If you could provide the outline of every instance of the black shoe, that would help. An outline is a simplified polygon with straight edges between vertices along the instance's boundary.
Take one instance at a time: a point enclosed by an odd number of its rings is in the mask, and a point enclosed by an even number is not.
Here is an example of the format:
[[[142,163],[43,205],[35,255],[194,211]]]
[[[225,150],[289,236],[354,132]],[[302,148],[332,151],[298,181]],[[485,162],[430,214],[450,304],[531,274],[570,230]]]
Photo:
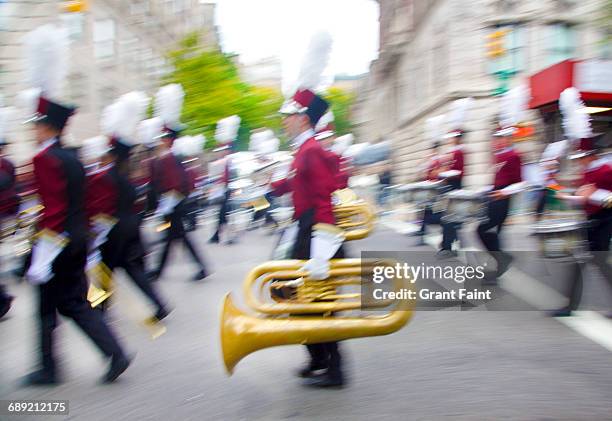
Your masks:
[[[308,378],[305,380],[304,384],[309,387],[318,388],[342,388],[344,385],[344,381],[341,375],[335,375],[333,376],[327,373],[319,376]]]
[[[191,279],[194,281],[199,281],[204,279],[209,276],[207,272],[203,269],[202,269]]]
[[[444,249],[437,251],[436,257],[441,260],[457,257],[457,253],[455,251]]]
[[[568,309],[558,309],[560,310],[556,310],[549,312],[549,313],[551,317],[568,317],[572,316],[572,311]]]
[[[208,240],[208,243],[214,243],[218,244],[220,241],[219,236],[216,234]]]
[[[29,374],[23,378],[21,382],[22,386],[26,387],[31,386],[39,386],[56,385],[60,383],[55,373],[48,371],[49,370],[40,369]]]
[[[506,272],[514,259],[513,256],[507,253],[502,253],[498,262],[497,276],[500,276]]]
[[[102,379],[102,383],[106,383],[106,384],[114,382],[130,365],[132,359],[122,355],[123,356],[117,357],[112,357],[111,361],[111,365],[108,371]]]
[[[173,310],[170,310],[164,307],[160,307],[156,313],[155,312],[154,318],[160,321],[167,317],[170,313]]]
[[[10,309],[14,297],[9,295],[10,296],[6,296],[4,301],[0,307],[0,319],[6,315]]]
[[[297,376],[303,378],[311,378],[323,374],[327,370],[327,366],[324,364],[308,364],[307,366],[301,369],[297,372]]]
[[[160,275],[159,271],[152,271],[147,273],[147,278],[149,281],[150,282],[156,282],[159,278]]]

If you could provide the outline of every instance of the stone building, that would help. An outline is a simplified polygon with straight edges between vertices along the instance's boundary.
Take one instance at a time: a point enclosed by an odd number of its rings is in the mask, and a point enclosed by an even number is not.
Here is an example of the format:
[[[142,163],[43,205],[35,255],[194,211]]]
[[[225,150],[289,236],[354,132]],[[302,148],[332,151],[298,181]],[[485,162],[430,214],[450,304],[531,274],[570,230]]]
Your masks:
[[[77,145],[84,139],[98,134],[100,114],[103,108],[123,93],[133,90],[142,90],[150,95],[154,94],[161,76],[170,69],[164,55],[185,35],[195,30],[202,31],[206,45],[217,46],[217,36],[214,24],[215,5],[197,0],[130,0],[50,1],[8,0],[0,2],[0,91],[7,106],[13,104],[16,94],[26,87],[24,68],[22,37],[29,31],[43,24],[52,22],[67,27],[70,38],[70,62],[68,80],[63,91],[63,99],[78,106],[79,110],[67,130],[66,142]],[[8,152],[20,163],[27,161],[34,150],[31,133],[28,129],[13,123],[14,130],[7,136],[11,144]]]
[[[489,184],[490,162],[490,137],[493,121],[499,111],[499,97],[493,95],[495,90],[505,85],[509,88],[528,81],[530,76],[554,64],[570,58],[590,59],[606,57],[609,53],[600,42],[603,34],[595,23],[602,12],[603,0],[505,0],[380,0],[380,39],[379,58],[371,64],[370,73],[363,82],[353,114],[357,127],[357,136],[360,141],[391,140],[393,145],[393,167],[398,183],[417,179],[429,146],[424,135],[425,119],[448,112],[450,103],[456,99],[469,96],[476,99],[463,128],[469,132],[466,139],[467,158],[465,184],[470,185]],[[537,122],[535,138],[518,144],[526,161],[538,158],[544,142],[554,141]],[[488,35],[500,30],[505,33],[503,40],[504,54],[498,57],[488,55],[491,39]],[[502,69],[512,76],[505,82],[500,78]],[[533,121],[538,121],[538,112],[532,112]]]

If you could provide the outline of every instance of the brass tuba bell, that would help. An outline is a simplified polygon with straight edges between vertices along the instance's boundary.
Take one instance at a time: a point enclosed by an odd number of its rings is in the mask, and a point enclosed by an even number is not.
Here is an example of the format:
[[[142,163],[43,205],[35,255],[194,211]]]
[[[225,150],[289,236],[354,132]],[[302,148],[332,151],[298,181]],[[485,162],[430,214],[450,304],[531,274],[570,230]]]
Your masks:
[[[336,203],[333,210],[336,220],[336,225],[345,231],[345,241],[351,241],[365,238],[373,231],[375,219],[373,211],[368,203],[358,198],[356,194],[351,189],[344,189],[334,192],[334,196]]]
[[[247,275],[243,287],[247,304],[256,313],[252,315],[244,312],[235,305],[230,293],[225,296],[222,307],[220,332],[223,360],[228,373],[232,373],[237,363],[247,355],[258,350],[275,346],[297,344],[314,344],[362,337],[386,335],[395,332],[405,325],[411,317],[414,303],[410,301],[388,301],[368,305],[359,293],[342,293],[339,288],[363,286],[362,275],[377,265],[391,266],[392,262],[364,262],[360,259],[337,259],[330,262],[330,277],[323,281],[310,280],[305,273],[298,272],[306,261],[294,260],[270,261],[256,267]],[[389,307],[384,314],[343,316],[334,313],[344,311],[371,310],[380,306]],[[294,293],[287,299],[280,298],[271,292],[276,289],[286,288],[289,284]],[[394,279],[393,286],[396,291],[412,288],[408,279]],[[277,297],[270,299],[271,294]]]

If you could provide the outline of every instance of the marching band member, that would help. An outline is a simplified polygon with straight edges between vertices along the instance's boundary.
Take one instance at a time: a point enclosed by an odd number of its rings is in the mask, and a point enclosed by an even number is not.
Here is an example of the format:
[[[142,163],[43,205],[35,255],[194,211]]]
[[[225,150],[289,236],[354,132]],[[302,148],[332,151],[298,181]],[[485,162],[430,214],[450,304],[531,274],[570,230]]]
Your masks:
[[[593,258],[592,262],[598,267],[600,272],[612,287],[612,277],[610,273],[610,266],[607,261],[609,255],[612,232],[612,164],[604,157],[599,157],[597,153],[601,147],[602,133],[588,138],[581,139],[576,152],[569,158],[573,160],[577,160],[581,168],[583,177],[575,196],[559,195],[560,197],[582,204],[589,223],[586,234],[587,234],[588,246]],[[582,276],[574,276],[570,286],[569,303],[566,307],[553,312],[553,317],[561,317],[570,316],[572,311],[577,309],[580,303],[582,292]],[[612,312],[608,309],[607,317],[612,317]]]
[[[112,382],[128,368],[130,361],[104,320],[102,313],[92,308],[87,300],[88,285],[84,271],[87,255],[87,223],[83,202],[85,191],[85,173],[75,154],[62,147],[61,136],[68,119],[76,112],[74,108],[60,104],[49,99],[58,89],[57,83],[62,80],[61,74],[65,69],[60,68],[67,53],[67,41],[64,33],[50,24],[38,28],[27,35],[26,40],[28,51],[32,84],[37,87],[24,95],[34,98],[36,107],[34,131],[39,150],[33,159],[34,173],[40,199],[44,207],[38,226],[38,230],[32,252],[32,261],[27,273],[28,280],[39,287],[41,329],[40,333],[41,367],[26,377],[25,383],[30,385],[55,384],[59,381],[55,360],[54,343],[54,330],[57,324],[57,312],[73,319],[81,329],[98,347],[110,361],[110,368],[103,378],[103,382]]]
[[[230,157],[233,144],[237,136],[240,123],[240,117],[234,115],[218,121],[215,136],[219,146],[212,150],[221,154],[221,157],[214,163],[222,169],[218,188],[222,198],[219,212],[217,228],[214,234],[209,240],[210,243],[220,243],[223,227],[229,222],[227,217],[230,210],[230,204],[231,192],[229,186],[232,177],[231,168],[232,166]],[[229,238],[227,244],[231,244],[236,240]]]
[[[15,168],[12,162],[6,157],[5,148],[7,144],[4,133],[6,132],[8,120],[11,116],[12,109],[8,107],[2,107],[0,110],[0,222],[4,226],[4,221],[9,218],[14,217],[18,207],[18,200],[15,185]],[[2,318],[10,309],[14,297],[7,293],[4,285],[0,284],[0,318]]]
[[[145,112],[148,100],[145,95],[139,92],[131,92],[123,96],[117,101],[105,109],[103,116],[103,125],[108,138],[101,136],[93,139],[98,143],[97,147],[101,153],[101,166],[88,177],[86,200],[86,208],[91,227],[99,227],[96,231],[105,237],[98,241],[102,261],[112,274],[116,268],[123,268],[131,279],[157,309],[154,316],[158,321],[165,318],[169,312],[152,283],[147,278],[144,262],[145,250],[142,243],[140,229],[141,219],[135,207],[137,196],[136,186],[130,181],[130,153],[134,145],[133,140],[135,126]]]
[[[158,189],[155,187],[153,177],[153,169],[157,160],[158,148],[160,143],[158,135],[163,129],[163,123],[160,117],[153,117],[140,122],[137,129],[139,141],[144,147],[142,153],[143,157],[141,163],[142,178],[137,185],[139,192],[145,195],[144,214],[152,214],[155,210],[159,199],[157,196]]]
[[[486,215],[487,219],[478,226],[477,231],[479,237],[485,247],[498,263],[495,277],[501,276],[509,267],[513,259],[510,254],[502,251],[499,236],[509,212],[512,194],[516,193],[522,181],[521,164],[521,157],[512,147],[513,126],[496,130],[493,136],[493,157],[495,171],[493,189],[490,193],[490,199],[487,204]],[[490,279],[486,282],[495,283],[495,279]]]
[[[177,84],[172,84],[161,87],[157,94],[155,104],[156,113],[164,120],[164,128],[161,135],[160,155],[154,163],[152,180],[160,199],[157,212],[170,226],[165,231],[164,246],[161,258],[156,269],[150,273],[150,279],[154,280],[160,277],[166,264],[171,245],[176,241],[181,241],[185,246],[200,269],[193,278],[194,282],[201,280],[208,276],[204,262],[191,242],[184,228],[184,220],[186,209],[185,200],[193,190],[194,187],[186,170],[179,158],[172,153],[172,146],[182,128],[179,121],[184,93],[181,86]]]
[[[323,280],[329,276],[329,259],[343,257],[342,245],[344,238],[343,231],[335,226],[335,218],[333,213],[332,194],[337,187],[334,170],[327,153],[316,140],[314,130],[319,120],[329,107],[328,103],[312,91],[320,82],[320,76],[325,67],[323,62],[331,49],[331,37],[326,33],[320,33],[311,41],[309,53],[304,61],[299,88],[290,100],[286,101],[279,112],[284,115],[283,126],[296,152],[288,178],[272,183],[273,194],[279,196],[291,192],[294,206],[293,220],[298,222],[298,230],[292,252],[291,258],[309,260],[302,270],[308,273],[310,278]],[[310,362],[298,375],[309,378],[308,385],[315,387],[341,387],[344,383],[338,342],[307,345],[310,356]],[[316,68],[308,72],[303,69],[316,64]],[[319,370],[326,370],[322,376],[315,376]]]

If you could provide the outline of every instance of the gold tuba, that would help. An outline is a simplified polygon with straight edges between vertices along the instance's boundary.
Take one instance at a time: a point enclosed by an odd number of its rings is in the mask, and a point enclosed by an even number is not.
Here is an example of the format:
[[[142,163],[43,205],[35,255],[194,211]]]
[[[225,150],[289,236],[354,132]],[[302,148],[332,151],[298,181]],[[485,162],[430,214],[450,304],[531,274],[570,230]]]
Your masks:
[[[336,220],[336,225],[345,231],[345,241],[349,241],[362,239],[368,236],[372,231],[374,227],[375,218],[371,208],[367,202],[360,200],[352,190],[348,189],[345,189],[334,192],[337,203],[333,209]]]
[[[223,359],[227,371],[230,375],[239,361],[252,352],[269,347],[296,344],[310,344],[389,334],[401,329],[411,318],[414,303],[409,301],[391,301],[369,304],[362,300],[361,293],[342,293],[337,289],[350,287],[365,288],[362,274],[371,272],[375,266],[391,266],[393,262],[372,261],[364,262],[360,259],[338,259],[330,261],[330,277],[323,281],[310,280],[305,273],[298,272],[306,261],[297,260],[270,261],[256,267],[248,274],[243,286],[246,302],[256,314],[251,315],[242,311],[234,303],[230,293],[223,300],[220,333]],[[332,317],[332,313],[343,311],[372,310],[378,307],[389,307],[384,314],[343,316],[337,314]],[[394,279],[393,286],[395,291],[412,288],[408,279]],[[280,298],[273,291],[287,288],[292,291],[288,298]]]

